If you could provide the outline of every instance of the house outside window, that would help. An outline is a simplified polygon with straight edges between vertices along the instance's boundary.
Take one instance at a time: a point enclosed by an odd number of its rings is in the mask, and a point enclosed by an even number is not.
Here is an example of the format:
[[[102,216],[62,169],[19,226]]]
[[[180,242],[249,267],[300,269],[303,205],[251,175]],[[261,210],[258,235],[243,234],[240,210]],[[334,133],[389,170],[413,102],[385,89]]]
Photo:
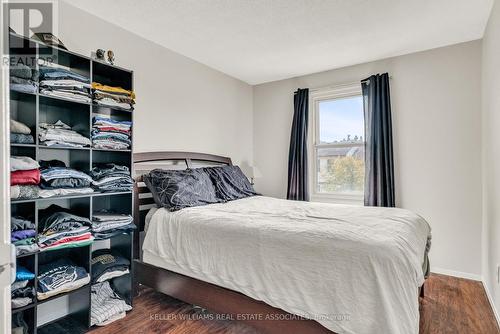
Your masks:
[[[317,201],[362,204],[364,189],[364,153],[365,148],[363,102],[360,83],[315,91],[310,92],[310,113],[312,117],[312,126],[310,140],[310,190],[312,200]]]

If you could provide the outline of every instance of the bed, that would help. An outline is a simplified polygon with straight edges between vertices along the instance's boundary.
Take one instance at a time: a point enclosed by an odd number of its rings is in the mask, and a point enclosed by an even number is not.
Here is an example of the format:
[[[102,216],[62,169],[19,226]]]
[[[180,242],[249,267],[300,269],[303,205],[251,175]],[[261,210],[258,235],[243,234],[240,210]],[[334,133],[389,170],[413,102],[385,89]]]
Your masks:
[[[171,212],[163,208],[156,209],[149,190],[143,183],[142,175],[155,168],[180,169],[232,164],[230,158],[204,154],[179,152],[134,153],[134,173],[136,177],[134,219],[143,236],[136,234],[134,257],[135,284],[142,284],[186,302],[200,306],[228,318],[247,322],[263,333],[418,333],[419,312],[418,307],[418,295],[423,293],[423,285],[428,267],[427,254],[430,238],[430,228],[424,219],[406,210],[288,201],[261,196],[254,196],[225,203],[194,207]]]

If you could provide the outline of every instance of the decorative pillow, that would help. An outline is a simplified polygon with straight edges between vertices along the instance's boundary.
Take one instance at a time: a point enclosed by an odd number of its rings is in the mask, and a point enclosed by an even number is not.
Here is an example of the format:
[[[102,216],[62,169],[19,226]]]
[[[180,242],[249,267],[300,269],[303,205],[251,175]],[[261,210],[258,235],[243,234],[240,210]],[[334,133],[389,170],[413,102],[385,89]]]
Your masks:
[[[238,166],[221,166],[219,167],[211,167],[203,168],[210,177],[216,190],[217,197],[224,201],[229,201],[243,198],[251,196],[258,195],[249,181]]]
[[[171,211],[175,211],[184,208],[216,203],[222,202],[216,196],[215,189],[209,176],[201,169],[173,170],[166,170],[156,169],[145,175],[144,180],[150,190],[157,205],[165,207]]]

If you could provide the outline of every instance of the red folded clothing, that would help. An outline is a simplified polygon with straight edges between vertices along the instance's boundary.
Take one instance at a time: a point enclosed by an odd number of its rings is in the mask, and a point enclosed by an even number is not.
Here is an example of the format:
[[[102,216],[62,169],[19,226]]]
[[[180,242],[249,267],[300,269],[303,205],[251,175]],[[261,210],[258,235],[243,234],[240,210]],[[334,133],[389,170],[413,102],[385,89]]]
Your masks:
[[[80,241],[88,240],[92,238],[92,234],[90,232],[86,232],[80,235],[67,237],[62,238],[55,242],[49,245],[40,244],[40,248],[45,249],[46,249],[57,246],[62,244]]]
[[[11,173],[11,186],[18,185],[35,185],[40,183],[40,174],[41,176],[39,169],[33,169],[31,170],[20,170],[12,172]]]
[[[96,127],[102,132],[117,132],[126,134],[130,134],[131,131],[129,130],[124,130],[119,128],[113,127]]]

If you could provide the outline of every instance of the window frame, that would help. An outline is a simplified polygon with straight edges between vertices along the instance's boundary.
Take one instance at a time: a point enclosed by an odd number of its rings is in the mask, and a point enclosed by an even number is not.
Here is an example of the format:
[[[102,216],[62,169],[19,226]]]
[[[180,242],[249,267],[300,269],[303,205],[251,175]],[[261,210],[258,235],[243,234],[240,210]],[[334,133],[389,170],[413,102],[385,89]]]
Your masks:
[[[362,96],[361,83],[352,83],[350,84],[342,85],[311,91],[309,95],[309,106],[310,124],[309,129],[311,134],[308,140],[309,172],[309,189],[311,201],[320,202],[338,203],[343,204],[354,204],[363,205],[364,198],[364,194],[321,193],[317,191],[318,174],[317,171],[317,150],[318,146],[325,147],[329,146],[338,147],[343,144],[319,144],[319,103],[323,101],[358,96]],[[363,132],[363,138],[365,141],[365,135]]]

